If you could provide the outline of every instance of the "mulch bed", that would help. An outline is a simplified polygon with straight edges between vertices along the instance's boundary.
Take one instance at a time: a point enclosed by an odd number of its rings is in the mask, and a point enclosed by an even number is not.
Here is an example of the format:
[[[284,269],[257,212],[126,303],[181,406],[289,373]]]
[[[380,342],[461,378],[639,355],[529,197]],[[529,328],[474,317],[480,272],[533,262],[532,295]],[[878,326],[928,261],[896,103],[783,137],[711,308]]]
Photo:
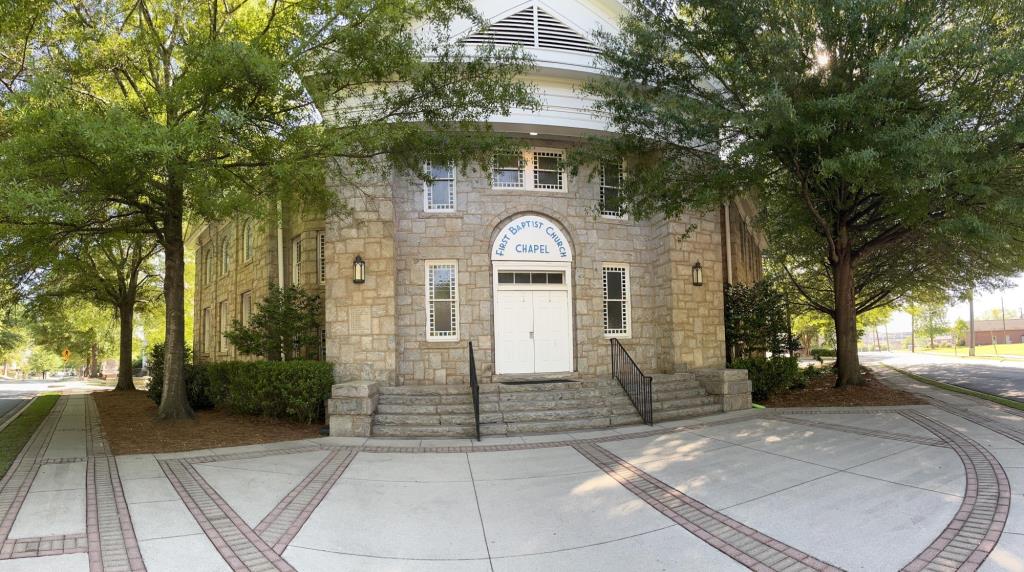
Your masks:
[[[825,371],[817,377],[809,380],[805,389],[787,391],[776,395],[761,404],[768,408],[789,407],[841,407],[909,405],[927,403],[924,400],[907,391],[895,389],[879,381],[869,370],[862,368],[862,377],[866,383],[862,385],[835,388],[836,374],[830,371]]]
[[[161,453],[256,444],[318,437],[320,426],[252,416],[234,415],[218,410],[196,411],[194,420],[162,421],[157,419],[157,406],[149,399],[144,391],[108,391],[92,393],[99,411],[104,432],[114,454]]]

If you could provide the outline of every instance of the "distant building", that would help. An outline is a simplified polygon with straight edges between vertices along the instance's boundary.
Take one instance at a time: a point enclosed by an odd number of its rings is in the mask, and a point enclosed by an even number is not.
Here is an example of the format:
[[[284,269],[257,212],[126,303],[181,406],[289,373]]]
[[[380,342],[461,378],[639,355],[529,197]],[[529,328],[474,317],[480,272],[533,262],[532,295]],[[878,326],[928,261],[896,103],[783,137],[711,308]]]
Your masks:
[[[1007,318],[1004,323],[1003,319],[987,320],[975,320],[975,345],[993,345],[993,338],[998,344],[1024,343],[1024,319],[1020,318]]]

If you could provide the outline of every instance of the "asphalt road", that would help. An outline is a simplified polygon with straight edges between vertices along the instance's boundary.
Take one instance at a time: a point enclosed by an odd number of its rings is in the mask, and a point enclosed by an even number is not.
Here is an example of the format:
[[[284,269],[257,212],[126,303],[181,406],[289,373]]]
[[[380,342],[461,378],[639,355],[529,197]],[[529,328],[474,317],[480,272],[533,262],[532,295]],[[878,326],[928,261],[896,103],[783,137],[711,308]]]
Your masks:
[[[1018,401],[1024,402],[1024,362],[1003,362],[991,360],[948,357],[905,352],[867,352],[861,354],[861,360],[865,363],[876,363],[880,362],[945,383],[997,395]]]

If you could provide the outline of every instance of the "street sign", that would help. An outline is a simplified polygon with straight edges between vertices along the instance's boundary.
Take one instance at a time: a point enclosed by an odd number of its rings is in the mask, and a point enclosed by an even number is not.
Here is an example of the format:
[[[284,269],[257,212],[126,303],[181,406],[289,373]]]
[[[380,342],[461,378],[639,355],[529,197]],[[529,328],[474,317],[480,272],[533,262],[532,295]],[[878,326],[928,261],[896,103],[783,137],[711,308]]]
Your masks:
[[[69,360],[71,356],[71,352],[68,348],[64,348],[61,354],[62,357],[64,362],[67,363]]]

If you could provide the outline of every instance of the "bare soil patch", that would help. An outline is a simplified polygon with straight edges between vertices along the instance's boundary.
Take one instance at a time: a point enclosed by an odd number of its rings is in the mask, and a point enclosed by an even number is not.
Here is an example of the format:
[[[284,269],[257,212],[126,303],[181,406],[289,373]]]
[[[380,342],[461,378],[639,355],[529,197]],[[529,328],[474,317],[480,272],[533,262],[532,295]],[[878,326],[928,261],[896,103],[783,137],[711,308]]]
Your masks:
[[[146,395],[144,391],[105,391],[92,394],[99,411],[104,432],[114,454],[161,453],[246,445],[312,438],[319,436],[320,425],[310,425],[261,417],[234,415],[218,410],[197,411],[193,420],[163,421],[157,419],[157,407]]]
[[[835,389],[836,374],[827,370],[807,382],[807,388],[787,391],[774,396],[762,404],[767,408],[790,407],[842,407],[910,405],[927,403],[924,400],[909,392],[893,388],[879,381],[869,370],[862,368],[861,372],[866,384]]]

